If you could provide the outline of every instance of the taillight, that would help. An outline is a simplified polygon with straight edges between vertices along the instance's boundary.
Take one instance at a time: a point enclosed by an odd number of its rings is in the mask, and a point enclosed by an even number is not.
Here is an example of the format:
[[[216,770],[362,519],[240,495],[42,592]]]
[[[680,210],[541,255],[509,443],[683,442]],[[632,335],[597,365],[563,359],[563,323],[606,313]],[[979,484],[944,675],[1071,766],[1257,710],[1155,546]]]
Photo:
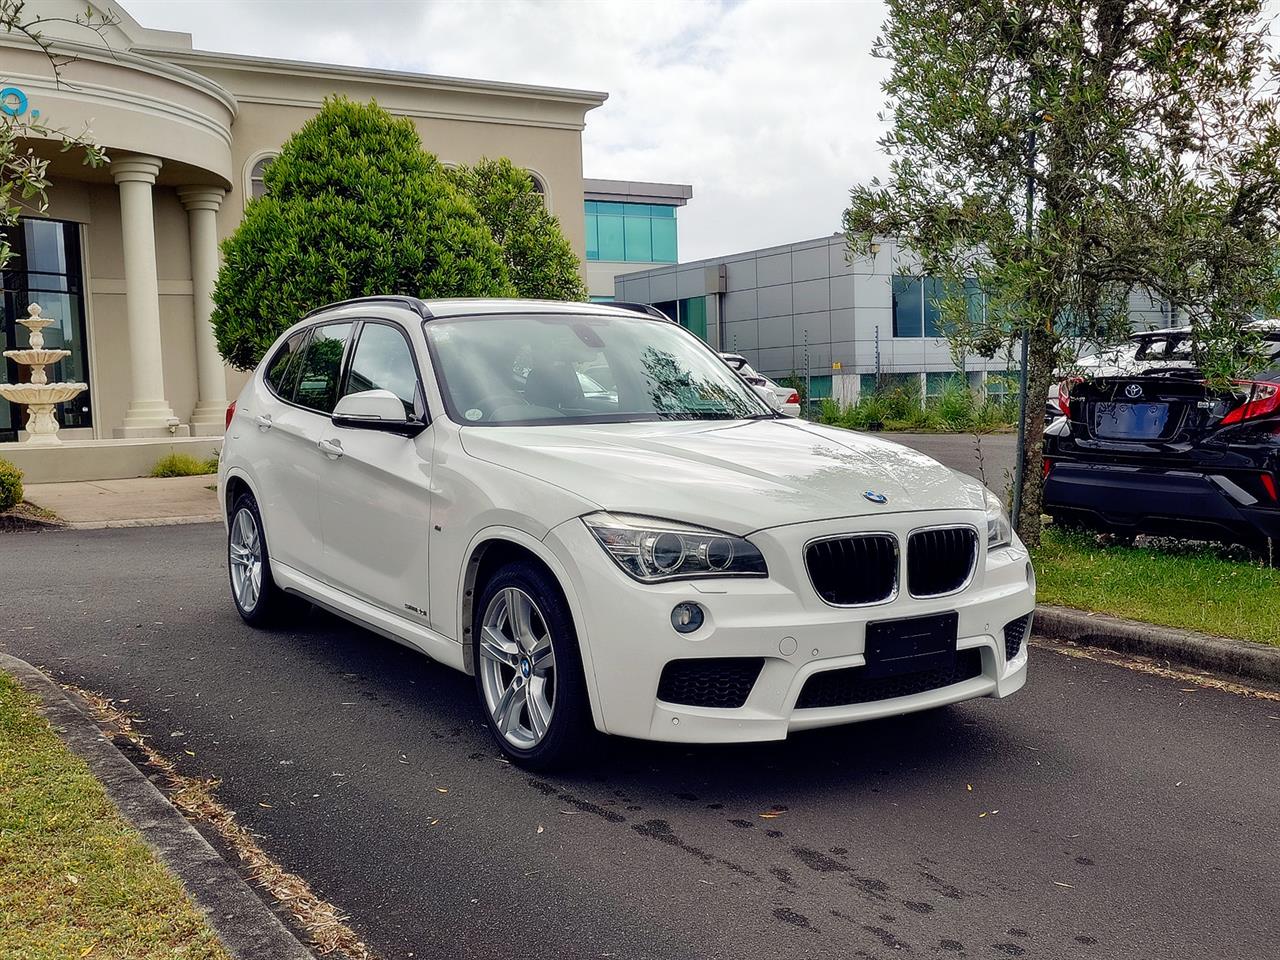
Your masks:
[[[1075,385],[1083,381],[1083,377],[1070,377],[1059,382],[1058,389],[1057,405],[1063,416],[1070,417],[1070,405],[1069,401],[1071,388]]]
[[[1043,478],[1047,479],[1051,472],[1053,464],[1053,461],[1049,458],[1044,458],[1042,464],[1043,474]]]
[[[226,412],[224,432],[229,429],[231,423],[235,413],[236,407],[236,401],[233,400],[228,406]]]
[[[1250,388],[1249,396],[1245,403],[1229,412],[1222,420],[1222,425],[1238,423],[1280,412],[1280,385],[1274,383],[1246,381],[1234,381],[1239,386]]]
[[[1260,478],[1262,485],[1272,502],[1280,502],[1278,495],[1277,486],[1274,477],[1269,473],[1262,473]]]
[[[792,391],[786,399],[785,403],[790,404],[799,404],[800,399],[797,391]]]

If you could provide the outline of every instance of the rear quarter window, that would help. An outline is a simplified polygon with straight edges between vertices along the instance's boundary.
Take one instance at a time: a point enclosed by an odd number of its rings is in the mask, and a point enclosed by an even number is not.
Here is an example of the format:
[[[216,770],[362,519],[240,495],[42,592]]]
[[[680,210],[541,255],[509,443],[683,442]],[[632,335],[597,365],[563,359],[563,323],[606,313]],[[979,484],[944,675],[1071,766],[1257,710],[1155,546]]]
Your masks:
[[[278,349],[268,362],[264,375],[264,381],[273,392],[288,400],[292,394],[288,373],[306,338],[308,331],[302,330],[289,337]]]

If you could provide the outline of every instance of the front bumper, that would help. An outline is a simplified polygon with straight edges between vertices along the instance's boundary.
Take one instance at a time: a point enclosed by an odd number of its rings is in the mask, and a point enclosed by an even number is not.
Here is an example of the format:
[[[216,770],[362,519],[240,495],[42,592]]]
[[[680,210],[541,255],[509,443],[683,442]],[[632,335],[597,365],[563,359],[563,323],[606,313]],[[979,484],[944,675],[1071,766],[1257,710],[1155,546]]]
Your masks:
[[[974,578],[957,595],[915,600],[904,589],[891,601],[872,606],[844,608],[824,604],[811,585],[803,562],[804,544],[817,537],[874,530],[894,533],[904,545],[910,531],[923,525],[978,522],[972,511],[945,511],[927,514],[885,514],[872,521],[826,521],[765,530],[749,536],[766,557],[771,576],[759,579],[709,579],[646,585],[633,581],[614,565],[579,519],[554,528],[545,541],[570,574],[580,611],[578,630],[598,728],[608,733],[655,740],[704,743],[778,740],[790,732],[910,712],[983,696],[1004,697],[1016,692],[1026,680],[1027,644],[1007,660],[1003,627],[1034,610],[1034,584],[1028,582],[1028,554],[1020,544],[988,554],[981,546]],[[821,672],[862,666],[867,623],[946,612],[958,613],[958,651],[975,650],[981,662],[981,673],[950,685],[868,702],[805,708],[796,705],[808,679]],[[674,704],[657,697],[663,669],[671,661],[693,658],[763,658],[763,665],[742,706],[725,708]],[[671,627],[671,609],[682,601],[697,601],[705,611],[705,624],[693,634],[681,635]]]

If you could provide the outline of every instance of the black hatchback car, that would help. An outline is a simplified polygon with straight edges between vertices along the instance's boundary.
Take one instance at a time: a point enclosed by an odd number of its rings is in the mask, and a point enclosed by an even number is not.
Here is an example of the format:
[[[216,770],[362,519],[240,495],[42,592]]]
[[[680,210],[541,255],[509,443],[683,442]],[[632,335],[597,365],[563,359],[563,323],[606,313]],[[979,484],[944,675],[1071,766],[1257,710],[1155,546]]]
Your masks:
[[[1280,371],[1280,367],[1224,390],[1210,389],[1196,371],[1187,369],[1150,370],[1139,376],[1098,378],[1077,383],[1063,400],[1068,413],[1045,429],[1045,510],[1058,523],[1125,535],[1140,533],[1240,543],[1270,553],[1271,541],[1280,541]]]

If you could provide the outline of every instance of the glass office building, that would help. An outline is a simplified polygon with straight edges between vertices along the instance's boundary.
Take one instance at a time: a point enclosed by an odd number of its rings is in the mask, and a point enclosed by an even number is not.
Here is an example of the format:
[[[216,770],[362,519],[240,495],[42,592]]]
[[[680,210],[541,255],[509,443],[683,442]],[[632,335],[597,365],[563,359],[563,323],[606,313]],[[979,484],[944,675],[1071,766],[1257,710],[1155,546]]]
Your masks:
[[[584,181],[584,210],[586,269],[589,291],[592,301],[614,300],[614,276],[647,265],[675,264],[678,260],[677,210],[693,196],[689,185],[588,179]]]

